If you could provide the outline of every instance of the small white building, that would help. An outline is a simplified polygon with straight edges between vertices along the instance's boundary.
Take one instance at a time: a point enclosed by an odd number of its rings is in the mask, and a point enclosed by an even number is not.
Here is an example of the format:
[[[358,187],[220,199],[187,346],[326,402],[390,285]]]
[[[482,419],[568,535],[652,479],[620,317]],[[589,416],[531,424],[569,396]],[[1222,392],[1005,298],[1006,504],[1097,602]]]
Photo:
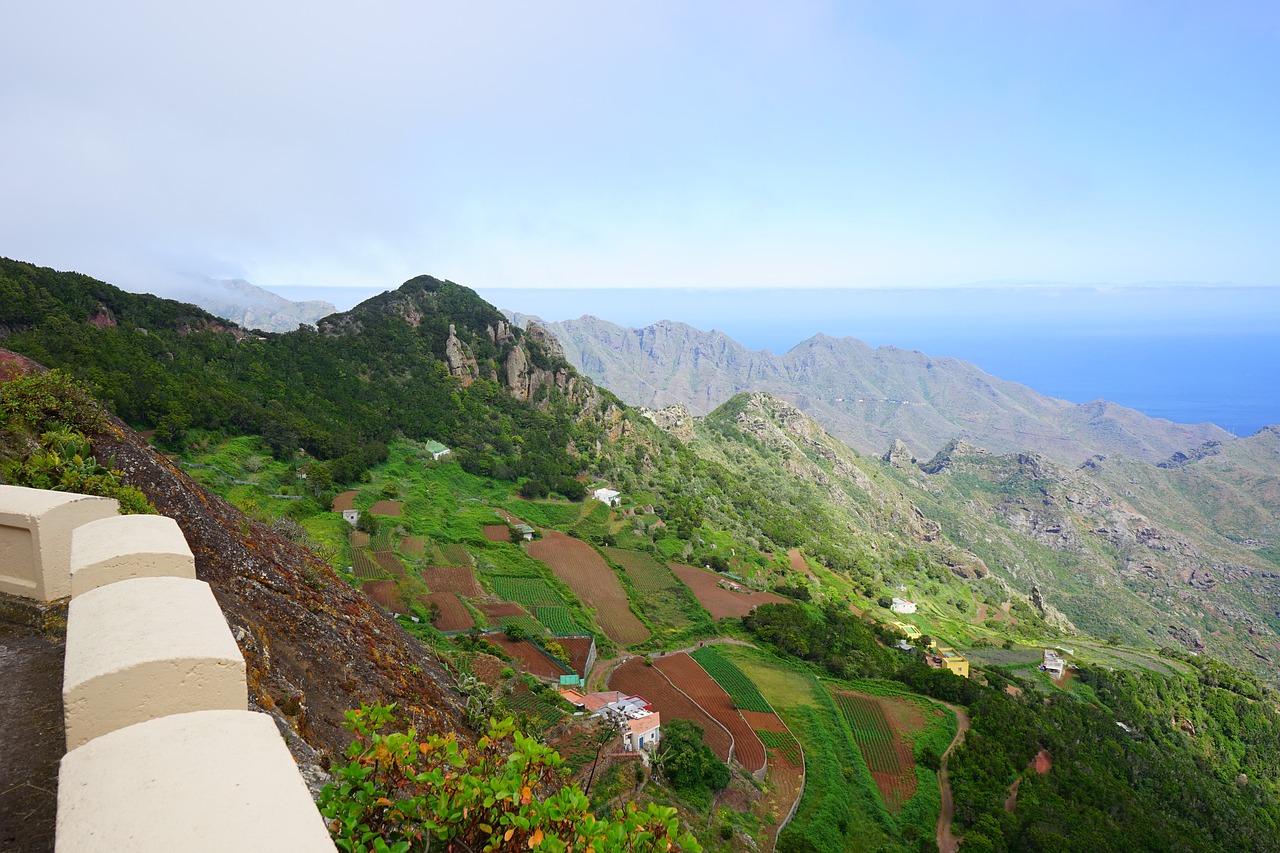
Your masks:
[[[355,509],[342,510],[342,518],[354,527],[358,525],[360,514],[359,510]]]
[[[914,614],[917,610],[917,605],[912,601],[894,596],[891,603],[891,610],[896,613],[903,614]]]
[[[618,506],[621,498],[620,493],[607,487],[604,487],[594,490],[593,495],[595,499],[610,506]]]
[[[1055,650],[1049,649],[1044,649],[1043,654],[1043,661],[1040,669],[1056,677],[1061,677],[1065,669],[1065,663]]]
[[[559,694],[570,703],[606,720],[614,726],[622,736],[624,750],[644,754],[656,748],[660,738],[660,714],[652,709],[649,703],[641,697],[610,691],[583,694],[571,688],[562,687]]]

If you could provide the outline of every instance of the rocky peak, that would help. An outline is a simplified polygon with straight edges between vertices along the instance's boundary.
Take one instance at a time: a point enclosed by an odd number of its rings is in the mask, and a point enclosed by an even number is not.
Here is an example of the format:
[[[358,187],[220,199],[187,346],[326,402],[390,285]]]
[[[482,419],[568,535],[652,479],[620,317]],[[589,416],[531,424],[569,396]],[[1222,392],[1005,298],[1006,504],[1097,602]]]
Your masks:
[[[882,459],[896,469],[903,470],[914,469],[917,465],[917,460],[903,441],[895,438]]]

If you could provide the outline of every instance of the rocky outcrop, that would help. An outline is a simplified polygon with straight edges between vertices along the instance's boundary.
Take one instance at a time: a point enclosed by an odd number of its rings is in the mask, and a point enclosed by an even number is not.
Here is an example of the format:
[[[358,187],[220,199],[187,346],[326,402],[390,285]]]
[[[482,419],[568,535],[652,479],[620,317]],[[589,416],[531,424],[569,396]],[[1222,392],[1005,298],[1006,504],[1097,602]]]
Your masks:
[[[895,437],[889,449],[881,459],[898,470],[907,470],[917,468],[918,462],[905,443]]]
[[[642,409],[641,413],[661,429],[686,445],[694,439],[694,418],[683,405],[677,404],[660,410]]]
[[[444,358],[450,375],[460,380],[462,386],[469,386],[479,375],[479,365],[471,349],[460,340],[457,334],[455,325],[450,323],[448,336],[445,346]]]

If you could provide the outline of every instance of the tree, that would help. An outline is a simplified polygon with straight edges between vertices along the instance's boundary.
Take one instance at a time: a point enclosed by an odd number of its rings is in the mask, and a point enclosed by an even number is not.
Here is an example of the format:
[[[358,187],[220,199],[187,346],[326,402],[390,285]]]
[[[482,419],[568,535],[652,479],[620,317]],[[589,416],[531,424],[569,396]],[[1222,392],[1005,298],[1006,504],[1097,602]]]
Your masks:
[[[719,760],[703,740],[704,734],[701,727],[689,720],[677,719],[663,724],[656,763],[661,773],[677,791],[698,792],[706,790],[715,791],[723,789],[731,779],[727,765]]]

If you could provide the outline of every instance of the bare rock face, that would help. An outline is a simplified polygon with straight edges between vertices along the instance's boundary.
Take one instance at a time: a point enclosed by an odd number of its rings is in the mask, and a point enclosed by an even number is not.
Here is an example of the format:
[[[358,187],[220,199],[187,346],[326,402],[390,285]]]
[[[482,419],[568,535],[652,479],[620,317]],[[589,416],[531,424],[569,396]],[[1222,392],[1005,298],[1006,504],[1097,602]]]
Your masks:
[[[898,439],[894,439],[889,449],[881,459],[897,469],[902,470],[914,469],[917,465],[917,461],[905,443]]]
[[[458,378],[463,386],[469,386],[479,375],[479,365],[472,351],[458,338],[455,325],[450,323],[449,334],[445,347],[445,358],[450,375]]]
[[[677,404],[660,410],[641,409],[642,414],[665,432],[686,444],[692,441],[694,437],[694,418],[683,404]]]

